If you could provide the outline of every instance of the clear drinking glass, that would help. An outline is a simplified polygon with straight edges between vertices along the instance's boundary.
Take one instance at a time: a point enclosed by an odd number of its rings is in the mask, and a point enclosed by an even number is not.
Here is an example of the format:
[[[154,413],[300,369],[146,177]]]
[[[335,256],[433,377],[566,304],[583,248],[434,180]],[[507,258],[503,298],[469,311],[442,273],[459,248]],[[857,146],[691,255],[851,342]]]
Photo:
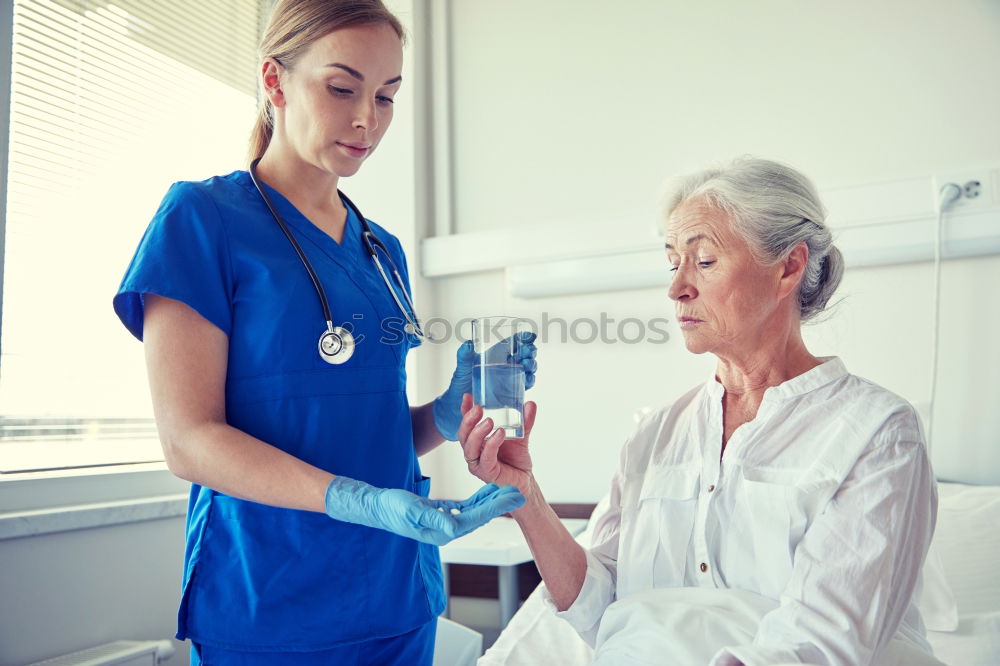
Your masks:
[[[525,371],[518,359],[520,341],[518,333],[530,332],[531,328],[526,321],[510,316],[495,316],[476,319],[471,322],[471,338],[478,356],[473,375],[473,394],[474,403],[483,407],[483,418],[491,418],[497,428],[503,428],[506,437],[523,437],[523,411],[525,384]]]

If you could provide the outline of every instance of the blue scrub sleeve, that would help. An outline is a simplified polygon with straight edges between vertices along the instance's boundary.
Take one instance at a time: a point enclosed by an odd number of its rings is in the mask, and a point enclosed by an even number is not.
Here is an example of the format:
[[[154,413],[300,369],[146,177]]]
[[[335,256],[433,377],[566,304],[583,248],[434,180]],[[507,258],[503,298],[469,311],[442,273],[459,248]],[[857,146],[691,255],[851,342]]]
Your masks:
[[[229,336],[232,324],[231,297],[233,290],[233,275],[227,235],[222,220],[214,203],[197,183],[174,183],[167,193],[145,233],[127,270],[113,303],[115,311],[128,330],[139,339],[143,339],[144,294],[151,293],[184,302]]]

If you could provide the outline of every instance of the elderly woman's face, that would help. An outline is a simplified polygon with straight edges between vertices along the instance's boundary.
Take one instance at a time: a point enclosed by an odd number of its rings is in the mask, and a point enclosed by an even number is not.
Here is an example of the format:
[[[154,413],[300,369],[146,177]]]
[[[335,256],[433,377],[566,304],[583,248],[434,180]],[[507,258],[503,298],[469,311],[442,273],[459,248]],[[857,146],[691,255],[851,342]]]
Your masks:
[[[667,255],[673,275],[669,291],[688,350],[694,353],[712,352],[727,357],[738,356],[756,349],[761,338],[769,332],[768,322],[772,320],[779,304],[778,289],[781,267],[762,267],[752,255],[747,245],[734,233],[727,215],[696,201],[689,201],[676,208],[668,220],[666,236]]]

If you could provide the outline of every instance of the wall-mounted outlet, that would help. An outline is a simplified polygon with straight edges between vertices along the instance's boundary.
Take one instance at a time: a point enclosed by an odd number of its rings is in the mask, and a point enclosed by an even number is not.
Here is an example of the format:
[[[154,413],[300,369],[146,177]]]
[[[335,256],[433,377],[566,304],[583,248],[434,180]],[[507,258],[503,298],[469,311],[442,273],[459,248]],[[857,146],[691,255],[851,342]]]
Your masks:
[[[949,210],[954,211],[993,207],[1000,204],[996,197],[997,169],[982,168],[936,174],[933,179],[933,198],[935,209],[940,198],[941,188],[948,183],[955,183],[961,190],[961,196],[949,206]]]

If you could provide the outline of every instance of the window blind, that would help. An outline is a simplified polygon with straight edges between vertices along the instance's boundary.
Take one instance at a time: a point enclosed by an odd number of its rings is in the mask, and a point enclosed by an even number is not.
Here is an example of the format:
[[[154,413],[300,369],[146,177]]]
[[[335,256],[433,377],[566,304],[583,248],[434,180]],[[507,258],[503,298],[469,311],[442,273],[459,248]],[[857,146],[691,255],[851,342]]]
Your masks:
[[[242,168],[256,104],[256,47],[265,5],[257,0],[15,0],[11,36],[11,98],[3,268],[3,305],[0,326],[0,473],[161,459],[155,438],[141,344],[130,337],[115,316],[110,303],[139,239],[169,185],[176,180],[198,180]]]

